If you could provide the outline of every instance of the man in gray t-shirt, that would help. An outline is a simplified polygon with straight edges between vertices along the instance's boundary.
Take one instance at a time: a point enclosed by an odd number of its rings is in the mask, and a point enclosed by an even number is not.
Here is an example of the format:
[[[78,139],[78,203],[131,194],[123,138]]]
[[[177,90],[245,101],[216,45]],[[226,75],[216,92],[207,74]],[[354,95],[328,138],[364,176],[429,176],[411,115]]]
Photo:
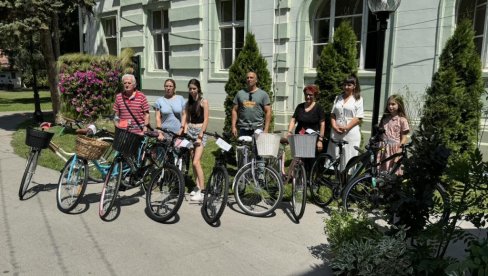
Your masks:
[[[246,76],[247,90],[240,90],[236,95],[234,99],[234,105],[232,111],[232,132],[234,136],[250,135],[257,129],[262,129],[266,132],[268,132],[271,119],[272,111],[268,94],[257,86],[257,75],[253,72],[248,72]]]

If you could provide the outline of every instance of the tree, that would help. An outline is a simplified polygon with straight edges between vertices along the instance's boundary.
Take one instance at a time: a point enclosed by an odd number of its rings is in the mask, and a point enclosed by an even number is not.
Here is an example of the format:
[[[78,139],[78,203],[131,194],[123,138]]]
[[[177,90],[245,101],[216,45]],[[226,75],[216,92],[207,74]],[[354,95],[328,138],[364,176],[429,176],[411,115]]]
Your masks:
[[[59,14],[68,12],[78,6],[82,6],[89,10],[94,6],[95,2],[94,0],[26,0],[0,0],[0,31],[7,40],[1,45],[19,45],[15,43],[30,41],[37,37],[47,70],[49,84],[54,115],[56,115],[60,108],[60,97],[57,90],[56,65],[56,61],[60,54],[59,39]]]
[[[417,192],[412,205],[404,207],[400,215],[401,219],[410,227],[410,233],[414,234],[424,228],[428,214],[426,210],[430,203],[428,199],[432,193],[433,183],[442,182],[451,193],[451,201],[454,209],[457,204],[456,200],[466,201],[469,188],[468,164],[476,163],[471,156],[476,156],[475,152],[477,136],[482,107],[480,99],[484,92],[484,85],[481,75],[481,62],[474,43],[474,32],[470,21],[463,21],[457,27],[453,35],[447,42],[440,57],[439,68],[433,77],[431,86],[427,89],[425,102],[419,127],[412,138],[414,146],[410,160],[406,167],[406,175]],[[451,165],[449,171],[445,170],[447,165]]]
[[[350,75],[357,75],[358,66],[356,42],[358,41],[349,21],[343,21],[335,31],[333,41],[325,46],[321,53],[320,59],[317,66],[317,77],[315,84],[319,86],[320,91],[318,103],[325,109],[327,115],[330,116],[330,111],[335,98],[338,95],[342,92],[342,82]],[[330,124],[326,123],[327,128],[326,135],[328,136],[330,129]]]
[[[244,47],[235,60],[229,69],[229,78],[225,86],[225,90],[227,94],[224,104],[225,110],[225,114],[224,133],[231,133],[231,121],[233,102],[235,96],[239,90],[246,88],[246,75],[250,70],[256,73],[258,77],[258,81],[257,86],[268,93],[271,101],[273,101],[273,94],[271,90],[271,75],[267,68],[267,62],[260,53],[254,36],[251,32],[246,34]]]

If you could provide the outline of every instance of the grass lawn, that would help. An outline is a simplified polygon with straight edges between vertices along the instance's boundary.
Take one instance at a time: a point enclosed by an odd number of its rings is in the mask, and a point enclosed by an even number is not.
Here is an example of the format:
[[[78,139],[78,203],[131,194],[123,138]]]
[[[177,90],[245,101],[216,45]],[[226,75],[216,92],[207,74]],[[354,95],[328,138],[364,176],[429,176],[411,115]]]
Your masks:
[[[0,90],[0,112],[7,111],[35,111],[34,99],[34,95],[33,91],[8,91]],[[44,111],[52,110],[51,99],[49,91],[40,91],[39,94],[41,106],[41,110]]]

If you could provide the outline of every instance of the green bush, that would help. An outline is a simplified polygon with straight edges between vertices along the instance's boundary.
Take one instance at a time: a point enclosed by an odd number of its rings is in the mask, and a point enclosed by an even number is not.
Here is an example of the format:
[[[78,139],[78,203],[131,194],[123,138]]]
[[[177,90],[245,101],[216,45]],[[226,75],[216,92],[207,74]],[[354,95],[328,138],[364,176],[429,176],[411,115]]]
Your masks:
[[[377,239],[367,238],[355,239],[343,242],[337,249],[330,265],[334,272],[341,275],[409,275],[413,274],[413,270],[409,255],[409,251],[405,242],[406,233],[404,229],[400,229],[394,236],[383,236]]]
[[[468,249],[469,255],[465,260],[451,264],[447,269],[447,274],[453,276],[464,275],[468,272],[472,275],[488,275],[488,239],[484,238],[486,239],[481,240],[473,241]]]

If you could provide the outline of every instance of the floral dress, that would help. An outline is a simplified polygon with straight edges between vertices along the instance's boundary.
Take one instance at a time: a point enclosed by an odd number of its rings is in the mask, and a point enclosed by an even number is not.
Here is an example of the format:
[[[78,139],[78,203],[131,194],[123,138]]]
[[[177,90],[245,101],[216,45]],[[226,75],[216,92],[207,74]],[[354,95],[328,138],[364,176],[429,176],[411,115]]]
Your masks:
[[[409,132],[409,125],[407,119],[403,117],[397,115],[392,117],[388,116],[381,120],[381,126],[385,129],[385,133],[383,135],[383,148],[380,152],[378,158],[379,160],[383,160],[396,153],[401,152],[401,142],[402,134],[404,135]],[[386,171],[390,170],[393,165],[400,157],[393,159],[386,162],[380,166],[380,171]],[[401,168],[396,171],[396,175],[403,175],[403,171]]]

